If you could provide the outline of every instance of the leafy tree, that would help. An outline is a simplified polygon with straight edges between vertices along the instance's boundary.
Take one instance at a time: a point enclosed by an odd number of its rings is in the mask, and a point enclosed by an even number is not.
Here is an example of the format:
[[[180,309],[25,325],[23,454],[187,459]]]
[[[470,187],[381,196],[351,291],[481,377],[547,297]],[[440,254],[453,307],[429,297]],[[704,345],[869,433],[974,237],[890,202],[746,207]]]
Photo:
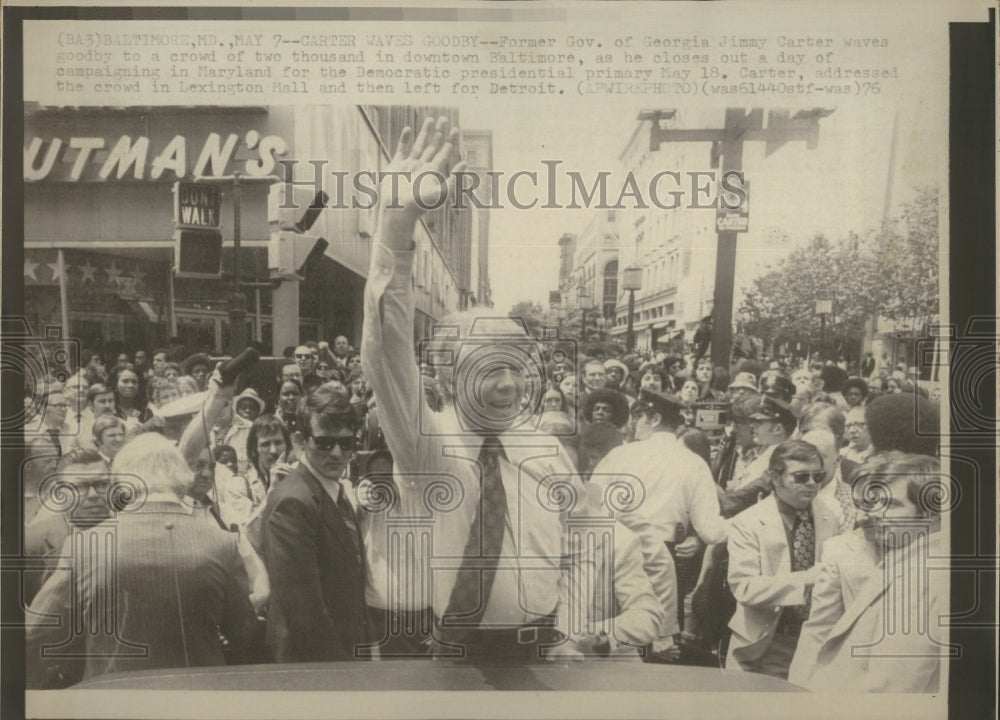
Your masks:
[[[863,335],[865,322],[872,317],[883,316],[893,320],[912,322],[912,329],[920,329],[938,310],[938,273],[937,190],[920,190],[914,201],[904,206],[899,218],[867,241],[853,233],[835,243],[819,234],[807,244],[794,250],[774,268],[757,277],[747,292],[739,309],[744,331],[768,341],[784,342],[801,341],[817,345],[820,339],[820,318],[815,312],[817,300],[831,300],[834,312],[826,317],[826,349],[828,355],[849,354]]]

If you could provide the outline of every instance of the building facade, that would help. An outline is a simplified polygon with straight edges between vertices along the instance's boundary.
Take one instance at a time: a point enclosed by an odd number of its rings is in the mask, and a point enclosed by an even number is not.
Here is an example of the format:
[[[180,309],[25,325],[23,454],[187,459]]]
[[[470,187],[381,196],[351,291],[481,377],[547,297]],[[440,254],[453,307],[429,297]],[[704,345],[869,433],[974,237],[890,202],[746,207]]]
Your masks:
[[[229,300],[233,290],[234,230],[233,173],[240,173],[240,267],[246,302],[247,337],[275,354],[299,342],[346,336],[356,345],[361,337],[363,286],[368,269],[375,219],[370,196],[356,192],[347,198],[358,172],[385,170],[403,127],[444,113],[457,123],[457,109],[438,108],[357,106],[259,107],[73,108],[28,106],[25,115],[25,316],[34,330],[55,325],[90,349],[118,342],[131,349],[152,349],[175,337],[188,347],[218,353],[229,350]],[[416,232],[417,339],[434,320],[466,306],[486,280],[472,272],[473,212],[444,206],[427,214]],[[268,270],[268,189],[285,171],[280,161],[291,161],[292,181],[305,184],[319,180],[331,199],[309,232],[324,237],[330,244],[302,281],[271,281]],[[198,177],[214,180],[221,190],[222,278],[190,279],[176,276],[173,183]],[[477,248],[482,256],[488,251],[488,228],[477,227]],[[347,178],[346,190],[338,186],[336,172]]]

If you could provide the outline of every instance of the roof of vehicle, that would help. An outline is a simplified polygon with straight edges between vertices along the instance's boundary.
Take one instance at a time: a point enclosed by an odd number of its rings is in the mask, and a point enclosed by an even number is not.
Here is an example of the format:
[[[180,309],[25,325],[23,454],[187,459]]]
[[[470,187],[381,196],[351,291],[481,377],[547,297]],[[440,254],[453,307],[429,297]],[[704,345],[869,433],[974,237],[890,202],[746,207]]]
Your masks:
[[[724,692],[795,692],[803,689],[778,679],[753,673],[687,666],[647,664],[630,657],[574,662],[552,662],[532,665],[490,664],[422,659],[383,660],[376,662],[338,662],[172,669],[116,673],[97,677],[76,685],[74,689],[213,690],[219,691],[372,690],[461,690],[465,691],[510,690],[524,691],[541,690]]]

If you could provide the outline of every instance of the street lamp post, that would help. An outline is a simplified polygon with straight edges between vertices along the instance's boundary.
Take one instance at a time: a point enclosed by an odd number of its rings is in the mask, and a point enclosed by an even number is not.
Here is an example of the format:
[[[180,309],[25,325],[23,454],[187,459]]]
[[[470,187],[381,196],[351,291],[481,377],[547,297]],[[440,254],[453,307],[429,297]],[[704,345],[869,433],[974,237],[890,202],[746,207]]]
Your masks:
[[[588,328],[587,321],[588,306],[584,304],[585,300],[590,297],[590,292],[586,287],[581,286],[576,290],[581,311],[581,342],[586,341]]]
[[[635,266],[631,266],[624,270],[622,287],[629,291],[629,296],[627,322],[627,335],[626,342],[627,352],[632,352],[634,349],[634,316],[635,294],[636,290],[641,290],[642,280],[642,268]]]
[[[832,313],[832,301],[828,300],[817,300],[815,310],[820,316],[821,323],[819,349],[819,358],[822,362],[825,345],[825,335],[826,315]]]

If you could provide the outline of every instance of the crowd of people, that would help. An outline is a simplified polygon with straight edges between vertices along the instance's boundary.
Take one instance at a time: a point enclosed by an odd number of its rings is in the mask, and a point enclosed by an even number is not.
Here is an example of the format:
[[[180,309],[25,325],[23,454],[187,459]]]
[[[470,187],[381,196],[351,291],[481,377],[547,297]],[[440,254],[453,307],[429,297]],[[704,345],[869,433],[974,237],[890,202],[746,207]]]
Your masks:
[[[222,363],[175,347],[118,356],[109,372],[95,351],[66,383],[38,382],[28,404],[41,412],[24,469],[25,550],[46,566],[27,574],[29,676],[34,687],[63,687],[106,672],[237,663],[460,657],[472,662],[598,661],[609,655],[659,663],[708,665],[771,675],[814,688],[935,692],[939,663],[930,638],[901,633],[887,641],[891,659],[856,658],[851,649],[876,642],[903,582],[914,612],[940,607],[941,590],[889,570],[941,544],[939,507],[926,498],[940,494],[938,400],[906,376],[852,375],[835,364],[743,358],[730,369],[712,366],[704,332],[686,353],[638,355],[591,347],[585,357],[561,347],[539,348],[516,321],[475,311],[462,313],[428,343],[413,347],[412,237],[420,198],[385,196],[364,299],[364,327],[358,351],[345,338],[293,347],[270,373],[252,349]],[[403,134],[392,168],[451,171],[454,134],[443,120]]]

